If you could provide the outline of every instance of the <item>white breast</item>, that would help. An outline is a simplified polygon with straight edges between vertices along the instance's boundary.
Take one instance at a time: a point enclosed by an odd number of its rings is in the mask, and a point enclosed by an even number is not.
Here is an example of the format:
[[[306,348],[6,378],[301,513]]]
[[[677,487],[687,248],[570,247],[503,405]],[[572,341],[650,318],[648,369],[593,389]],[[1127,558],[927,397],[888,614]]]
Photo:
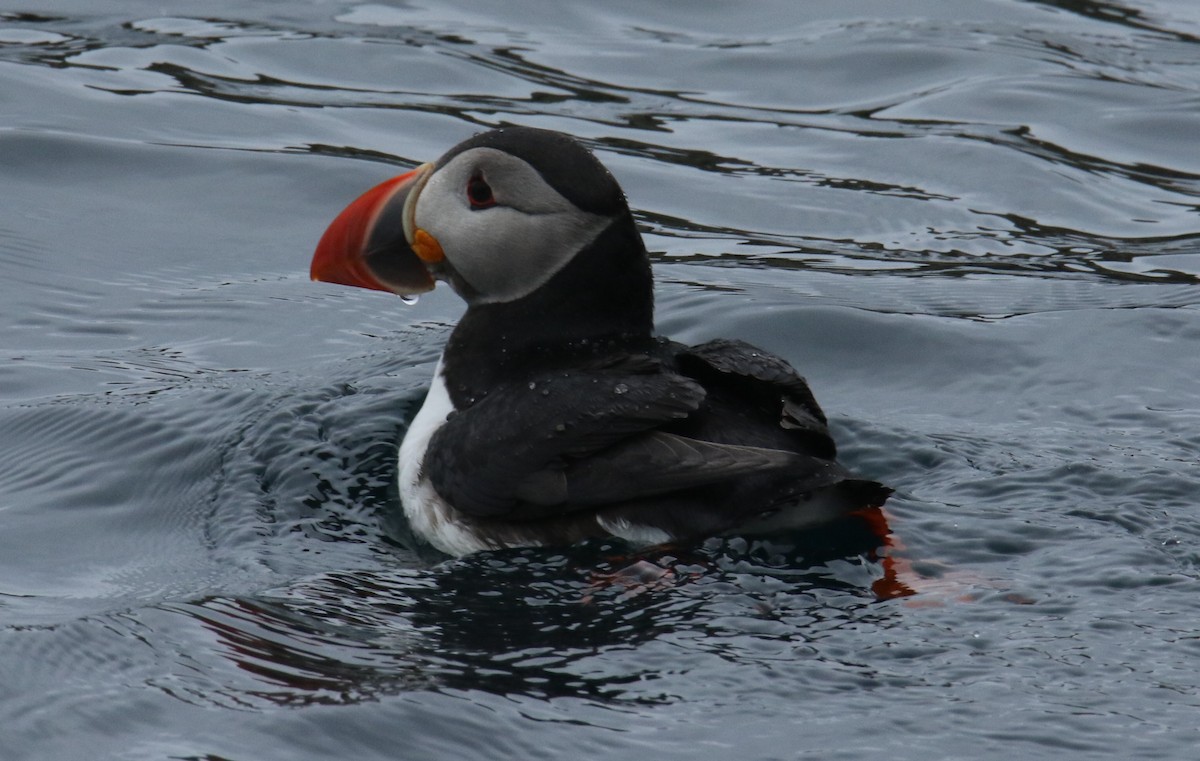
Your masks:
[[[540,544],[535,532],[511,535],[503,540],[489,541],[482,536],[470,519],[452,508],[437,492],[424,472],[423,464],[431,440],[454,410],[439,361],[428,395],[405,435],[399,450],[399,490],[403,509],[413,531],[441,551],[454,556],[461,556],[510,544],[514,546],[535,546]],[[634,524],[624,519],[611,520],[599,519],[597,525],[606,532],[639,545],[662,543],[671,540],[670,535],[660,529]]]
[[[403,509],[413,531],[443,552],[457,556],[492,548],[485,542],[457,518],[455,512],[435,490],[424,472],[423,462],[431,439],[454,409],[442,373],[442,363],[439,359],[431,387],[421,408],[411,424],[399,448],[399,491]]]

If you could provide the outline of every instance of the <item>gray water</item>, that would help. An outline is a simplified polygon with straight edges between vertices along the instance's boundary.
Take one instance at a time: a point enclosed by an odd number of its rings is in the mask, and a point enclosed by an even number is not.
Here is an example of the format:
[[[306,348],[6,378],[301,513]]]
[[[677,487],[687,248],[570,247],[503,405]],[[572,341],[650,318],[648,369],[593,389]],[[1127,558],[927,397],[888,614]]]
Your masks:
[[[172,4],[119,0],[0,2],[0,759],[452,759],[475,758],[834,759],[1195,758],[1200,719],[1200,7],[1189,0],[679,3],[223,2]],[[415,546],[396,513],[394,449],[426,389],[434,360],[462,305],[441,289],[411,308],[384,294],[308,282],[308,258],[327,222],[359,192],[482,129],[509,123],[564,130],[586,141],[622,182],[656,262],[659,330],[685,341],[735,335],[782,354],[804,372],[831,418],[847,465],[895,487],[890,523],[915,596],[880,600],[871,589],[884,570],[871,554],[814,558],[784,536],[769,543],[712,542],[678,557],[664,583],[635,592],[592,585],[622,549],[606,545],[483,554],[452,562]]]

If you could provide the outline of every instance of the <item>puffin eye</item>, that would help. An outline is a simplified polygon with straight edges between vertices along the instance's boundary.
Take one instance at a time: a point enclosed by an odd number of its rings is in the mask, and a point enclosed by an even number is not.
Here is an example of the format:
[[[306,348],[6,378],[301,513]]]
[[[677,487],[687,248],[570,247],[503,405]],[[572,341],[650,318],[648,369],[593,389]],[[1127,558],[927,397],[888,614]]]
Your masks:
[[[497,205],[492,189],[480,173],[473,174],[467,184],[467,194],[470,205],[473,210],[484,209]]]

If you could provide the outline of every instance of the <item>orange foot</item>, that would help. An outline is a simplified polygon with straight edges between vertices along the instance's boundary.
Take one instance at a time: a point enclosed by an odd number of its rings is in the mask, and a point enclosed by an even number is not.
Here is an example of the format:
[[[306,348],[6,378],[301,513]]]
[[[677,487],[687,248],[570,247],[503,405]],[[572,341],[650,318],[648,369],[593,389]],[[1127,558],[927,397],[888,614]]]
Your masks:
[[[589,574],[589,582],[587,590],[581,600],[582,604],[589,604],[593,602],[595,594],[605,589],[616,587],[623,589],[621,599],[630,599],[650,590],[665,589],[675,586],[678,579],[677,574],[670,566],[676,559],[672,557],[666,556],[659,560],[666,566],[643,559],[637,560],[631,564],[611,573],[605,573],[594,571]]]
[[[903,554],[906,550],[904,543],[891,531],[888,514],[880,507],[870,507],[855,513],[880,540],[880,546],[872,555],[879,561],[884,575],[872,583],[872,592],[879,601],[911,597],[921,595],[921,599],[906,600],[906,605],[913,607],[936,607],[951,602],[972,602],[979,596],[979,587],[995,589],[999,586],[993,581],[962,571],[947,571],[934,577],[917,571],[910,559]],[[1016,604],[1032,604],[1033,599],[1011,592],[1006,598]]]

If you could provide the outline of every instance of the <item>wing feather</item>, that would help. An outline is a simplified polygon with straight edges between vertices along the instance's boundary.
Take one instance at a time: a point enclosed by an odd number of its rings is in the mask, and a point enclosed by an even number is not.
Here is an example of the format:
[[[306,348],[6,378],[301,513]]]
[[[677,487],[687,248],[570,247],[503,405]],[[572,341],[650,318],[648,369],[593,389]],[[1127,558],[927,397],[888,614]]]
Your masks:
[[[522,494],[549,494],[545,473],[560,470],[628,438],[686,416],[698,408],[705,395],[704,389],[690,378],[662,371],[656,372],[612,371],[608,372],[564,373],[538,378],[525,385],[500,387],[468,409],[453,413],[431,441],[423,468],[440,495],[461,511],[478,516],[509,516],[527,501]],[[549,496],[542,496],[539,501],[547,504]]]
[[[806,489],[832,484],[845,477],[845,471],[834,462],[783,450],[708,442],[659,431],[654,431],[630,438],[589,457],[569,463],[566,467],[536,471],[519,485],[517,494],[522,499],[537,505],[597,506],[640,499],[686,489],[712,485],[740,477],[787,470],[806,481]]]

